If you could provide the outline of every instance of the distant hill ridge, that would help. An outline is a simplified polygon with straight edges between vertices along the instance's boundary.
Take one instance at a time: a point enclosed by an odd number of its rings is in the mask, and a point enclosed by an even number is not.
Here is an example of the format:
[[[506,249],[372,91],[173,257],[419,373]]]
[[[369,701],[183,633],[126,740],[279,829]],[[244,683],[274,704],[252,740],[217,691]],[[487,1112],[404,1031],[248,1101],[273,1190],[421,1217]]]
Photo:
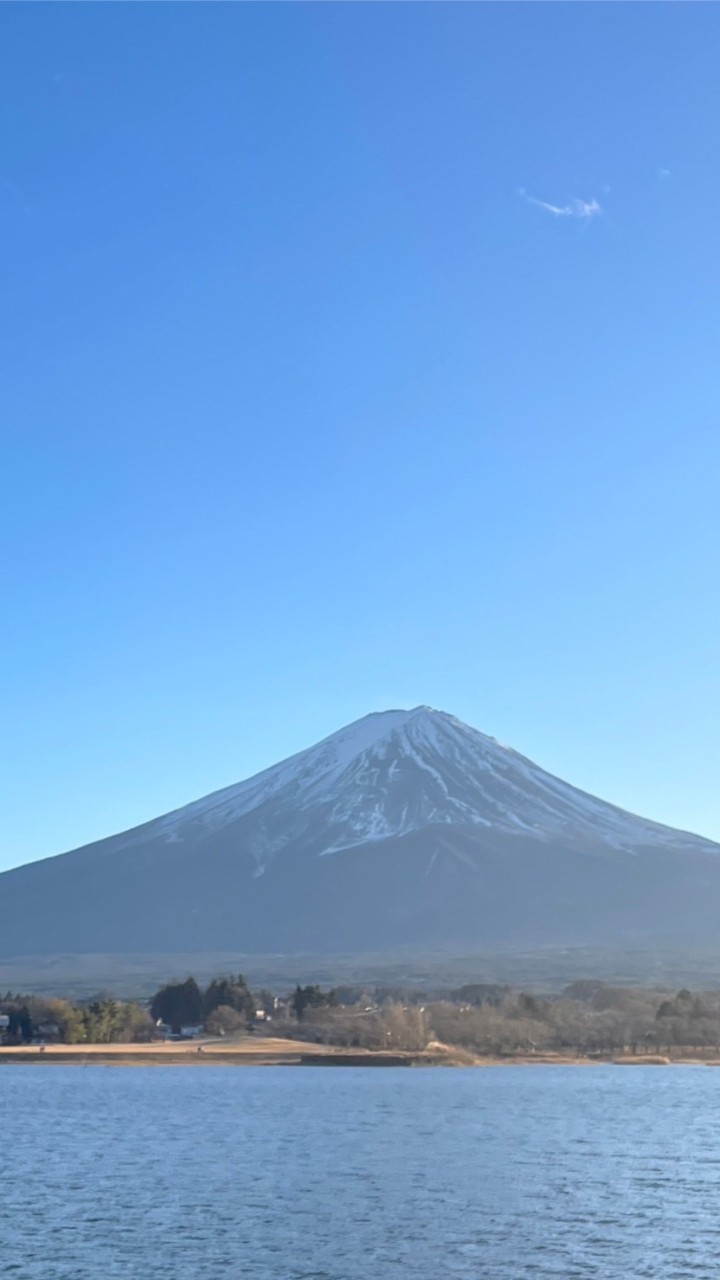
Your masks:
[[[0,876],[0,954],[180,952],[219,950],[266,953],[385,951],[423,947],[486,951],[494,945],[632,945],[663,937],[680,946],[718,938],[720,915],[720,844],[633,815],[570,786],[522,756],[448,714],[424,707],[371,714],[272,768],[132,830]]]

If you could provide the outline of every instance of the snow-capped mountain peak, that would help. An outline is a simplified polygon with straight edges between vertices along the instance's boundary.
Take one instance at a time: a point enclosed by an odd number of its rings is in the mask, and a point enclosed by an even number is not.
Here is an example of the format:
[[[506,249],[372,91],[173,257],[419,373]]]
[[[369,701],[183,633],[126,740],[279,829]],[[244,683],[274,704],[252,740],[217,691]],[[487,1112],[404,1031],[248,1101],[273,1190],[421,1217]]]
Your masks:
[[[631,815],[576,789],[549,774],[513,750],[446,713],[423,705],[409,710],[391,710],[369,714],[304,751],[242,783],[224,789],[156,821],[170,843],[226,829],[243,820],[242,848],[254,858],[258,873],[279,852],[292,843],[323,857],[365,844],[403,836],[430,827],[465,827],[525,837],[544,844],[557,838],[574,841],[579,847],[602,842],[616,849],[632,850],[640,844],[675,845],[698,839]]]
[[[137,828],[63,855],[13,870],[0,877],[0,909],[4,923],[0,943],[7,953],[216,950],[254,952],[389,950],[400,947],[476,948],[494,940],[504,944],[630,942],[650,935],[716,938],[720,913],[720,845],[637,817],[572,787],[499,742],[443,712],[422,707],[373,713],[271,768]]]

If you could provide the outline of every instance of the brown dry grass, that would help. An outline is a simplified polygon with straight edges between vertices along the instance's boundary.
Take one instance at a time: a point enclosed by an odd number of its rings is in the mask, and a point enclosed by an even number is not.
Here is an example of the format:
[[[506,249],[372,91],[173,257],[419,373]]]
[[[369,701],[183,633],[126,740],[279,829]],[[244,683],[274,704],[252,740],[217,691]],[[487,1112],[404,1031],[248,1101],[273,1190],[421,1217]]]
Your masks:
[[[275,1037],[248,1038],[243,1039],[201,1040],[186,1042],[158,1042],[131,1044],[124,1043],[106,1044],[54,1044],[44,1046],[8,1046],[0,1048],[0,1060],[44,1061],[60,1058],[64,1061],[102,1056],[107,1059],[155,1059],[159,1062],[166,1060],[234,1057],[248,1060],[286,1057],[297,1060],[301,1055],[334,1052],[326,1046],[306,1045],[296,1041]]]
[[[375,1051],[314,1044],[285,1038],[259,1036],[179,1042],[155,1042],[144,1044],[92,1044],[0,1047],[0,1063],[46,1063],[81,1064],[93,1061],[119,1065],[272,1065],[291,1064],[317,1056],[327,1061],[330,1057],[377,1060],[385,1055]],[[692,1062],[698,1065],[720,1065],[718,1059],[678,1057],[673,1059],[659,1055],[624,1055],[613,1059],[585,1058],[569,1054],[542,1053],[503,1057],[479,1055],[437,1041],[430,1044],[424,1053],[396,1053],[390,1057],[406,1057],[419,1065],[476,1066],[603,1065],[611,1061],[619,1065],[669,1065]]]

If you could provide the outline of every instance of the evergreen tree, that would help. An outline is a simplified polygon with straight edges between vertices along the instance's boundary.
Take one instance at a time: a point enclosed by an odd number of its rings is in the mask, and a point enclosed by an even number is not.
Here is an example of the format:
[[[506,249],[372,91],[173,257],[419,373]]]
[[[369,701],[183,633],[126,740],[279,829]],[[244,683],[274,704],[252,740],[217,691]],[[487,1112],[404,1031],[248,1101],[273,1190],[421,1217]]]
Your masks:
[[[188,977],[185,982],[165,985],[154,997],[151,1006],[151,1012],[153,1019],[162,1021],[171,1027],[174,1032],[178,1033],[183,1026],[198,1025],[203,1022],[203,998],[197,983],[193,977]]]
[[[19,1039],[26,1043],[31,1043],[33,1036],[33,1023],[27,1005],[24,1004],[9,1011],[9,1019],[8,1032],[11,1037],[15,1039]]]
[[[300,1022],[308,1009],[333,1006],[337,1003],[334,991],[323,993],[319,985],[308,985],[304,987],[297,985],[290,1002],[294,1012]]]
[[[243,975],[239,974],[235,977],[231,975],[214,978],[209,985],[203,997],[203,1005],[205,1017],[209,1016],[213,1011],[221,1007],[231,1008],[246,1018],[253,1018],[255,1011],[255,1002]]]
[[[111,998],[93,1001],[83,1012],[83,1018],[85,1030],[85,1039],[91,1043],[110,1043],[115,1040],[121,1021],[121,1008],[115,1000]]]

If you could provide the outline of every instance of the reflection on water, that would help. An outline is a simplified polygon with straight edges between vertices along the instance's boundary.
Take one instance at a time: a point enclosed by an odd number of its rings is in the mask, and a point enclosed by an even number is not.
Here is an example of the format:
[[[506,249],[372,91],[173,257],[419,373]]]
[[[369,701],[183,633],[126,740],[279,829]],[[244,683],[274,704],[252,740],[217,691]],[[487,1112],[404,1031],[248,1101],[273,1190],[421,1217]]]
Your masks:
[[[556,1278],[716,1280],[720,1264],[720,1073],[707,1068],[597,1067],[382,1070],[202,1067],[138,1068],[4,1066],[0,1068],[0,1271],[16,1280],[241,1280],[507,1280]]]

